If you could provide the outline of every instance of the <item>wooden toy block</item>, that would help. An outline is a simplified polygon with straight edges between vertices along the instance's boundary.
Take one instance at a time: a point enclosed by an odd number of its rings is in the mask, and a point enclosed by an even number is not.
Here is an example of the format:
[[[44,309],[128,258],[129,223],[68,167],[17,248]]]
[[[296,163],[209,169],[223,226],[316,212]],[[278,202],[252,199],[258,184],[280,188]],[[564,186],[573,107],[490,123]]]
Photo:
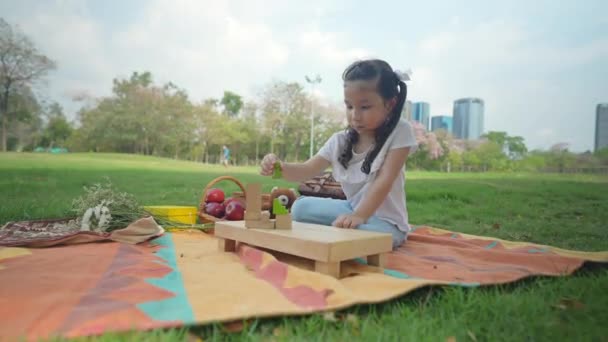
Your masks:
[[[340,262],[361,257],[367,259],[370,264],[376,264],[381,267],[384,261],[384,253],[392,252],[392,238],[391,234],[366,231],[355,229],[344,229],[327,226],[297,222],[292,222],[292,229],[247,229],[244,221],[217,221],[215,225],[215,236],[224,239],[237,241],[264,248],[313,260],[315,261],[315,270],[335,277],[339,277]]]
[[[275,229],[292,229],[292,221],[291,214],[283,214],[281,215],[277,215],[275,219]]]
[[[268,229],[275,229],[275,221],[270,219],[270,212],[268,211],[262,211],[261,214],[261,219],[257,221],[252,221],[248,222],[247,228]]]
[[[249,183],[246,187],[246,204],[245,221],[254,220],[259,220],[261,217],[262,200],[261,195],[261,184],[257,183]]]
[[[261,214],[259,211],[253,210],[252,211],[246,210],[245,213],[245,218],[244,216],[245,221],[256,221],[261,219]]]
[[[248,209],[250,204],[252,209],[256,209],[260,212],[262,207],[261,202],[261,184],[257,183],[249,183],[246,187],[246,201],[247,207]]]
[[[271,229],[275,229],[275,221],[273,220],[268,220],[247,221],[246,224],[246,228],[251,229],[264,229],[268,230]]]

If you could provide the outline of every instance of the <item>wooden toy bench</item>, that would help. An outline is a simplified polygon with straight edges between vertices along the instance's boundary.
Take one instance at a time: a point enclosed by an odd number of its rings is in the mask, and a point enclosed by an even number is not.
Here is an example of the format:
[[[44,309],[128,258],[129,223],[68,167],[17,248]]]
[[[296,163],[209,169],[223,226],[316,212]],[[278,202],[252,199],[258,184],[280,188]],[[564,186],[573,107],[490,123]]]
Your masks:
[[[219,238],[219,247],[221,251],[235,251],[237,241],[260,247],[314,260],[315,264],[315,271],[340,278],[340,262],[360,257],[366,258],[368,263],[373,266],[384,267],[385,253],[392,251],[392,236],[388,234],[372,232],[355,229],[344,229],[320,225],[296,222],[292,222],[292,229],[257,229],[247,228],[244,221],[217,221],[215,225],[215,236]]]

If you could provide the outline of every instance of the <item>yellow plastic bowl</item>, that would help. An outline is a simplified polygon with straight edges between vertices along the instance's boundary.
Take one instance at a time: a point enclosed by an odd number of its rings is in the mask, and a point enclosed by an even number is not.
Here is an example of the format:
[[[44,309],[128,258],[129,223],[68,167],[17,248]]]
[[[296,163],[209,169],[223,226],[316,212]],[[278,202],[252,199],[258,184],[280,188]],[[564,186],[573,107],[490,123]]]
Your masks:
[[[144,209],[149,212],[154,216],[161,217],[173,221],[188,224],[196,224],[197,218],[197,207],[185,206],[172,206],[166,205],[164,206],[144,206]]]

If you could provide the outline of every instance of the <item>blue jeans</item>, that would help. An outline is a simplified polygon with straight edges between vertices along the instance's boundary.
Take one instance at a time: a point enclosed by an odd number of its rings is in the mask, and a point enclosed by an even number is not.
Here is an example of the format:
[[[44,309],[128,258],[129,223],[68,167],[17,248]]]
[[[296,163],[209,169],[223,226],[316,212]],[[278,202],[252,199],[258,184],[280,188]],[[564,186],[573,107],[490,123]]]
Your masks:
[[[348,201],[328,198],[310,197],[304,196],[295,201],[291,209],[292,217],[294,221],[331,226],[333,222],[339,215],[348,214],[352,214],[354,210]],[[398,229],[396,225],[390,223],[375,216],[368,218],[367,223],[358,226],[357,229],[392,234],[393,244],[394,250],[406,240],[406,233]]]

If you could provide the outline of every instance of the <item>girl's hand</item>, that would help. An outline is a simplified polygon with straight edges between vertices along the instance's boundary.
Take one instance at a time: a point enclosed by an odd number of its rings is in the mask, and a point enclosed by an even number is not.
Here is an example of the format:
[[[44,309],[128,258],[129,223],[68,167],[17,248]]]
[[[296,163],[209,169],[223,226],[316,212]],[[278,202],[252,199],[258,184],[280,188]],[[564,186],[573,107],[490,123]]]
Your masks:
[[[332,225],[339,228],[355,228],[360,225],[365,223],[367,221],[362,218],[353,214],[349,214],[347,215],[342,215],[338,216],[334,222],[333,221]]]
[[[274,154],[267,154],[262,160],[260,174],[265,176],[269,176],[273,174],[274,168],[274,164],[277,162],[282,163],[278,157]]]

